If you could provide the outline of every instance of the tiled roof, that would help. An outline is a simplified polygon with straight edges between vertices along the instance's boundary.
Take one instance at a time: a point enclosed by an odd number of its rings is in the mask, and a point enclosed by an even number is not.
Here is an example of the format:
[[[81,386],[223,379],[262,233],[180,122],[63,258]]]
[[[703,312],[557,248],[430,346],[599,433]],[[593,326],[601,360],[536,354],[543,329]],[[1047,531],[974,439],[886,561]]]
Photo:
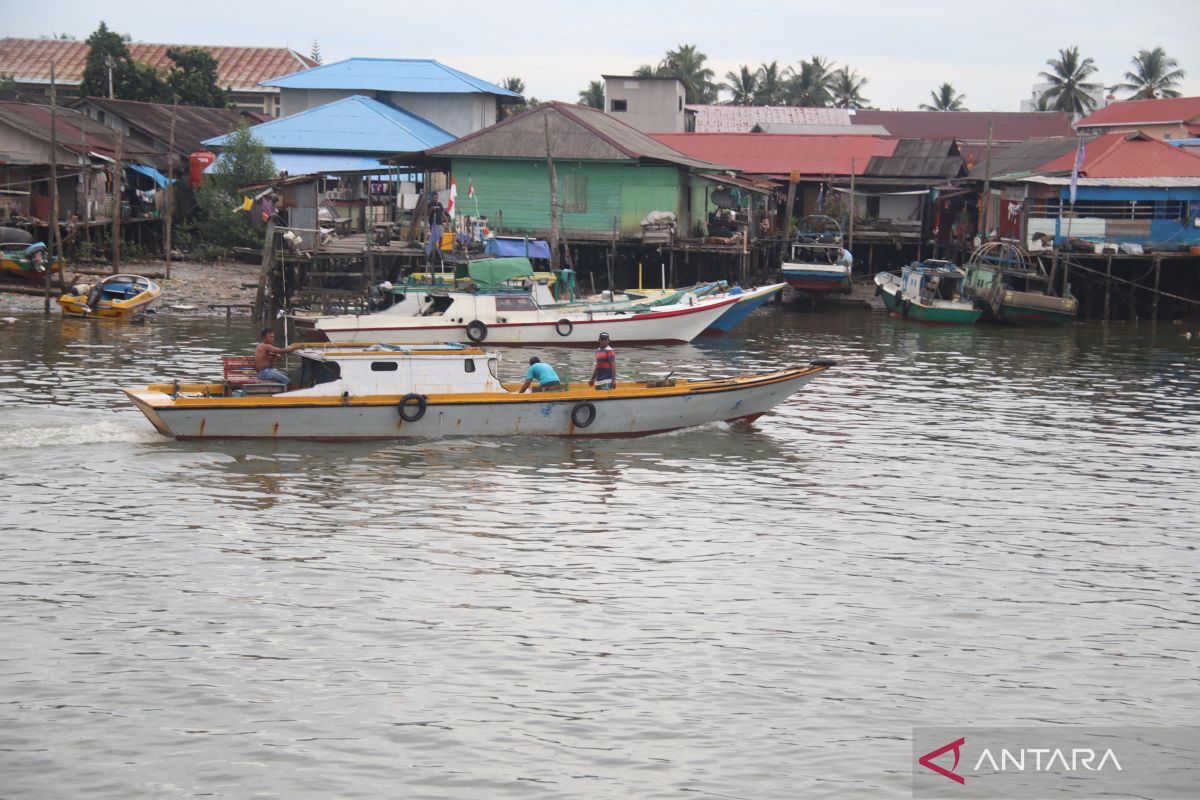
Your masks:
[[[115,133],[102,125],[71,109],[58,107],[55,122],[57,140],[64,149],[85,156],[90,152],[96,152],[111,158],[115,149]],[[0,124],[16,129],[45,142],[50,142],[51,108],[47,105],[13,102],[0,102]],[[21,163],[6,154],[0,149],[0,163]]]
[[[695,115],[695,133],[749,133],[756,125],[765,124],[810,125],[851,125],[850,113],[846,109],[785,106],[686,105],[686,109]]]
[[[241,123],[243,116],[238,110],[183,106],[174,107],[174,135],[176,152],[186,154],[200,149],[204,140],[230,132]],[[77,107],[86,104],[93,105],[123,120],[133,128],[164,144],[170,141],[173,111],[171,105],[99,98],[85,98],[74,103]]]
[[[971,112],[885,111],[860,109],[853,112],[852,119],[855,125],[882,125],[891,135],[901,138],[924,139],[947,139],[985,141],[988,137],[988,124],[992,124],[992,141],[1017,141],[1056,136],[1070,136],[1074,134],[1068,113],[1060,112]]]
[[[686,133],[682,134],[651,134],[654,139],[694,158],[729,165],[741,172],[760,175],[787,175],[793,170],[807,176],[848,176],[853,165],[856,174],[863,174],[873,156],[887,156],[893,153],[897,145],[896,140],[865,136],[826,136],[735,133]]]
[[[449,157],[486,157],[546,159],[546,127],[548,122],[551,153],[556,160],[657,161],[708,170],[721,169],[723,163],[694,158],[662,142],[661,137],[648,135],[597,109],[559,102],[549,102],[431,151],[430,155]]]
[[[1077,130],[1097,126],[1126,125],[1133,126],[1155,124],[1193,122],[1200,119],[1200,97],[1183,97],[1119,102],[1113,103],[1080,120],[1076,125]]]
[[[418,152],[452,141],[453,135],[412,113],[364,96],[357,95],[255,126],[250,130],[268,149],[333,152],[393,154]],[[220,147],[225,137],[221,136],[203,142],[207,146]]]
[[[425,93],[448,94],[479,93],[496,95],[505,98],[520,99],[520,95],[429,59],[401,59],[352,58],[264,81],[264,85],[293,89],[337,89],[355,91],[383,91],[405,93]]]
[[[172,47],[197,48],[210,53],[218,62],[218,82],[221,87],[242,91],[266,91],[258,85],[270,79],[314,66],[316,62],[287,48],[157,44],[130,42],[128,46],[133,59],[164,70],[175,66],[165,53]],[[89,46],[83,41],[75,40],[0,38],[0,74],[11,76],[19,83],[50,83],[50,62],[55,61],[56,81],[65,85],[77,85],[81,83]]]
[[[1085,143],[1085,156],[1080,175],[1095,179],[1114,178],[1200,177],[1200,157],[1140,133],[1111,133],[1092,138]],[[1072,151],[1039,166],[1035,171],[1043,174],[1059,172],[1068,173],[1072,170],[1076,151]]]

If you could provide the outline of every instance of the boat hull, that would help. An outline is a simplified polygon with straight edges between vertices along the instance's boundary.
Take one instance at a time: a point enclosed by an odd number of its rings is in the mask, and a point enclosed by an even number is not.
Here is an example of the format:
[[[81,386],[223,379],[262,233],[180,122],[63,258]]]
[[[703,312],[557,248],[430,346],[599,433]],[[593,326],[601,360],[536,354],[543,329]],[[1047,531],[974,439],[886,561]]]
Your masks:
[[[35,266],[29,258],[23,256],[15,258],[6,256],[0,258],[0,275],[9,278],[28,283],[45,282],[47,268]],[[61,266],[55,257],[49,266],[49,270],[52,276],[61,271]]]
[[[726,333],[756,310],[772,300],[787,284],[780,283],[743,293],[736,304],[731,307],[706,329],[703,333],[720,335]]]
[[[930,306],[906,299],[901,301],[897,301],[897,287],[893,284],[877,282],[881,296],[888,310],[904,318],[932,324],[953,325],[974,325],[980,318],[983,312],[969,303],[961,302]]]
[[[825,293],[848,292],[851,288],[849,270],[848,266],[833,264],[804,264],[784,262],[781,269],[783,279],[796,290],[811,293]]]
[[[172,398],[170,386],[124,391],[162,434],[179,439],[260,439],[371,440],[416,437],[533,435],[587,437],[623,437],[647,435],[719,421],[748,422],[762,416],[828,367],[814,364],[751,377],[717,381],[683,382],[674,386],[656,387],[651,384],[629,384],[607,392],[587,388],[540,394],[428,395],[420,418],[409,422],[400,416],[400,396],[373,396],[357,398],[264,396]],[[181,391],[207,388],[182,386]]]

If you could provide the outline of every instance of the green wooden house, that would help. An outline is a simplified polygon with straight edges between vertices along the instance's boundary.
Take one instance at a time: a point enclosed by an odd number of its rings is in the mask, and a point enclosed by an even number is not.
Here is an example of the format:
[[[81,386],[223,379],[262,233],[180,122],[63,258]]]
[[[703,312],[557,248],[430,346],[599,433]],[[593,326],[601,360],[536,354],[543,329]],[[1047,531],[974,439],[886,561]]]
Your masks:
[[[553,101],[425,153],[449,171],[458,185],[458,213],[486,217],[494,230],[500,226],[505,234],[543,235],[550,229],[550,192],[547,151],[551,154],[557,175],[561,230],[569,241],[611,240],[615,234],[625,240],[642,238],[641,221],[652,211],[675,213],[677,237],[695,236],[710,209],[708,197],[721,176],[702,177],[726,168],[684,155],[599,110]],[[471,187],[476,197],[467,197]]]

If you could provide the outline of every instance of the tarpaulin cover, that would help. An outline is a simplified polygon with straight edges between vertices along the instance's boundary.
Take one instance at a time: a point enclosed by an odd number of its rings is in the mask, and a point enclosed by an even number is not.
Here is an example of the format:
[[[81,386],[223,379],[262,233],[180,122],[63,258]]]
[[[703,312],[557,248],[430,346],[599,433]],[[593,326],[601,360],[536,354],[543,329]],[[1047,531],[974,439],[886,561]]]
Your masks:
[[[518,278],[532,277],[534,271],[529,259],[521,257],[487,259],[456,265],[455,278],[469,278],[477,284],[483,287],[492,287],[499,286],[506,281]]]
[[[542,259],[550,259],[550,249],[548,243],[542,240],[497,237],[486,240],[485,252],[502,257],[522,257]]]
[[[128,167],[135,171],[153,179],[158,187],[166,187],[169,181],[167,177],[152,167],[135,163],[130,163]]]

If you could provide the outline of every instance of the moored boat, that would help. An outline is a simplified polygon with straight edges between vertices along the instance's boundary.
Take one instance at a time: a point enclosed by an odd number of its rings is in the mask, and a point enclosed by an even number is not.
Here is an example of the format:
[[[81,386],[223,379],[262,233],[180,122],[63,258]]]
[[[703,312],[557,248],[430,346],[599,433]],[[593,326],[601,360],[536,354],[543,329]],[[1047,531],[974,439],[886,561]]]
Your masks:
[[[65,315],[72,316],[121,319],[128,320],[143,313],[161,296],[161,290],[156,282],[144,276],[127,274],[108,276],[96,285],[76,284],[57,299]]]
[[[29,244],[23,243],[8,242],[0,244],[0,275],[26,282],[44,282],[47,270],[52,274],[61,271],[61,264],[56,256],[51,256],[44,244],[39,242]]]
[[[824,361],[747,376],[705,380],[621,381],[614,390],[598,390],[586,384],[567,383],[558,391],[519,393],[521,382],[504,382],[497,376],[498,355],[473,346],[453,344],[417,345],[313,345],[298,351],[302,365],[292,385],[258,383],[252,373],[237,381],[157,384],[123,390],[161,434],[179,439],[291,439],[340,440],[454,436],[521,435],[611,437],[648,435],[717,421],[749,423],[765,414],[835,362]]]
[[[777,283],[766,286],[745,290],[735,287],[716,296],[721,297],[738,297],[738,302],[731,307],[703,332],[707,334],[725,334],[759,308],[774,299],[777,294],[786,287],[787,283]]]
[[[900,277],[888,272],[877,273],[874,279],[877,286],[877,294],[881,296],[887,308],[902,317],[929,323],[971,325],[978,321],[982,313],[969,298],[963,298],[963,284],[965,277],[963,270],[950,262],[941,260],[928,260],[903,266]]]
[[[978,247],[964,267],[965,277],[964,292],[983,310],[985,318],[998,322],[1016,325],[1063,325],[1075,319],[1078,309],[1078,300],[1068,293],[1064,298],[1049,294],[1049,279],[1038,263],[1033,261],[1025,250],[1019,246],[1008,242],[989,242]]]
[[[787,255],[780,266],[783,279],[796,291],[812,294],[846,293],[851,290],[851,266],[841,260],[841,251],[843,242],[841,229],[836,221],[826,216],[812,215],[801,220]]]

